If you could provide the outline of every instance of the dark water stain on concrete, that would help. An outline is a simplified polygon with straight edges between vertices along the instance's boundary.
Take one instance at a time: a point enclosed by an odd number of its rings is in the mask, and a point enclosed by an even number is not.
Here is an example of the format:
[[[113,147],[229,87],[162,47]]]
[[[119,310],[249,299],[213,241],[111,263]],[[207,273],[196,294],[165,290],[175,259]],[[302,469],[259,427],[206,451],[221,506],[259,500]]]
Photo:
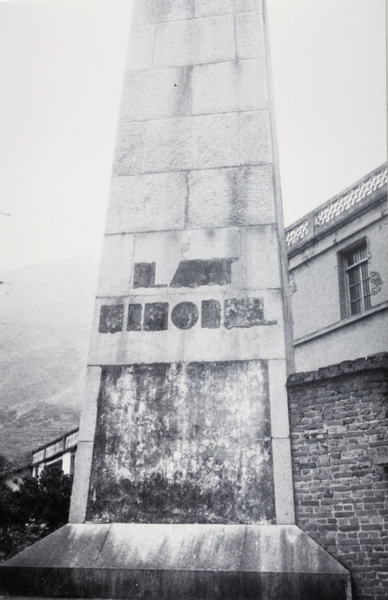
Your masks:
[[[98,405],[98,420],[88,503],[87,520],[92,522],[205,523],[272,523],[275,519],[267,365],[265,361],[229,361],[231,362],[134,365],[103,368]]]

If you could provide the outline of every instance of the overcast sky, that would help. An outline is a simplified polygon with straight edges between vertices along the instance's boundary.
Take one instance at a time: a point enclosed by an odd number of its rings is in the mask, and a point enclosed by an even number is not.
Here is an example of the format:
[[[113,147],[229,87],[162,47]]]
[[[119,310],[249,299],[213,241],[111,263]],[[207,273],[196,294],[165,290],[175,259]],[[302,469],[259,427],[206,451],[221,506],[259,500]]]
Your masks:
[[[89,254],[99,259],[108,194],[127,38],[130,21],[130,0],[0,0],[0,210],[12,216],[0,215],[0,268],[9,269],[32,263]],[[385,0],[267,0],[269,19],[276,113],[285,220],[288,225],[386,161],[385,98]]]

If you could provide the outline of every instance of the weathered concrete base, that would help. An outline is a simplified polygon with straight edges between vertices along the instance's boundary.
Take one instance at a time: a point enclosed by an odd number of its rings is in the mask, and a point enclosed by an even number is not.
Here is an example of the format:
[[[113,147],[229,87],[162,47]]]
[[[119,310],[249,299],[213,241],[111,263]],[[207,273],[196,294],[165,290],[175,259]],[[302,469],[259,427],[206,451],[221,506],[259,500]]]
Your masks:
[[[295,525],[232,525],[86,524],[71,524],[64,527],[13,558],[0,567],[0,594],[19,596],[82,598],[103,598],[172,600],[173,598],[189,600],[307,600],[347,600],[351,598],[349,573]]]

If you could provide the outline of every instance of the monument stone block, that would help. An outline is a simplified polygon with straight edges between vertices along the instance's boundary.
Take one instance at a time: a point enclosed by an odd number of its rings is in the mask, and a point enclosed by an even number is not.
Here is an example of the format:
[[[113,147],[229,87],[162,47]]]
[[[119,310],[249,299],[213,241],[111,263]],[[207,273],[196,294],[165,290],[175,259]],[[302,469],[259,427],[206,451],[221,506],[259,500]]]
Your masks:
[[[156,33],[154,67],[159,67],[200,64],[235,59],[235,46],[234,20],[232,15],[186,20],[159,24]]]
[[[115,156],[113,170],[113,174],[117,176],[133,175],[141,172],[142,166],[142,151],[145,133],[145,124],[134,122],[132,123],[125,123],[119,124],[117,136]]]
[[[195,5],[195,16],[200,17],[213,16],[227,14],[257,10],[260,5],[260,0],[196,0]]]
[[[271,381],[270,388],[271,419],[272,427],[272,434],[274,438],[288,438],[290,431],[288,416],[288,400],[287,393],[282,384],[282,382],[287,371],[286,360],[274,360],[269,362],[269,380]]]
[[[275,222],[272,180],[272,169],[271,165],[224,169],[191,171],[189,178],[189,195],[188,226],[192,228],[258,225]]]
[[[267,110],[245,112],[240,114],[240,133],[241,155],[241,163],[247,165],[255,164],[263,162],[273,162],[273,157],[272,144],[271,140],[269,115]]]
[[[194,17],[194,8],[195,0],[143,0],[140,2],[135,2],[132,18],[134,23],[157,23],[165,21],[174,21],[184,19],[189,19]]]
[[[111,236],[105,236],[103,246],[99,277],[98,290],[99,296],[111,296],[115,297],[119,296],[128,295],[130,288],[130,284],[128,276],[128,265],[133,261],[134,243],[134,235],[113,235]]]
[[[93,442],[96,423],[97,407],[97,399],[100,387],[101,371],[101,366],[92,367],[92,366],[87,369],[86,378],[86,389],[84,405],[85,409],[82,413],[80,423],[79,435],[78,437],[79,443],[84,442]]]
[[[267,107],[267,87],[263,82],[266,78],[266,68],[264,58],[244,61],[228,61],[217,63],[198,65],[194,67],[193,82],[193,114],[207,114],[225,112],[244,111]]]
[[[137,177],[113,177],[110,190],[111,203],[108,208],[106,227],[106,233],[111,234],[127,232],[148,231],[156,227],[160,230],[171,230],[183,228],[185,223],[185,214],[188,191],[187,174],[183,172],[171,173],[149,174]]]
[[[143,70],[152,68],[155,38],[156,28],[156,24],[132,24],[132,33],[129,41],[126,59],[125,71],[132,71]]]
[[[291,494],[293,489],[292,478],[292,473],[291,452],[289,443],[287,443],[287,438],[273,438],[272,445],[274,455],[273,464],[274,485],[275,491],[277,524],[287,524],[295,519],[295,514],[293,505],[289,500]]]
[[[245,227],[241,229],[241,254],[244,258],[249,256],[249,260],[242,260],[242,283],[244,288],[251,289],[274,289],[279,288],[281,279],[279,265],[276,257],[279,250],[275,225],[263,225],[255,227]]]
[[[191,93],[191,85],[190,81],[192,70],[189,66],[169,69],[148,70],[126,73],[124,81],[123,98],[120,114],[120,121],[124,122],[148,119],[159,119],[167,117],[176,117],[190,115],[192,102]]]
[[[236,14],[235,18],[236,26],[236,54],[239,59],[245,59],[265,56],[265,43],[263,19],[263,15],[262,11],[256,11],[258,12]]]
[[[173,171],[193,169],[203,169],[236,165],[240,162],[238,113],[227,113],[211,115],[168,119],[148,122],[144,150],[143,165],[144,171],[153,172]]]
[[[75,470],[72,495],[70,515],[69,516],[70,522],[83,523],[86,515],[86,504],[89,491],[90,475],[93,453],[95,426],[95,420],[94,418],[93,441],[79,441],[77,445],[77,451],[75,463]],[[30,593],[31,589],[26,589]]]

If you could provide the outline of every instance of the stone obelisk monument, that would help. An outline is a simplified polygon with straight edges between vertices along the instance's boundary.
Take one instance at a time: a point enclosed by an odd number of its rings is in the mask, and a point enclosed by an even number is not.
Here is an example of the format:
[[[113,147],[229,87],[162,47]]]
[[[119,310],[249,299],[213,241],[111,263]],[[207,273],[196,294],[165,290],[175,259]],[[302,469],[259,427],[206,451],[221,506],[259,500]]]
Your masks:
[[[287,372],[292,366],[292,342],[285,281],[286,272],[278,165],[275,146],[265,13],[261,0],[135,0],[127,66],[124,82],[88,371],[88,386],[81,424],[69,525],[8,563],[4,575],[27,572],[35,595],[102,598],[203,599],[344,599],[348,573],[295,526],[286,384]],[[24,591],[14,583],[13,593]]]

